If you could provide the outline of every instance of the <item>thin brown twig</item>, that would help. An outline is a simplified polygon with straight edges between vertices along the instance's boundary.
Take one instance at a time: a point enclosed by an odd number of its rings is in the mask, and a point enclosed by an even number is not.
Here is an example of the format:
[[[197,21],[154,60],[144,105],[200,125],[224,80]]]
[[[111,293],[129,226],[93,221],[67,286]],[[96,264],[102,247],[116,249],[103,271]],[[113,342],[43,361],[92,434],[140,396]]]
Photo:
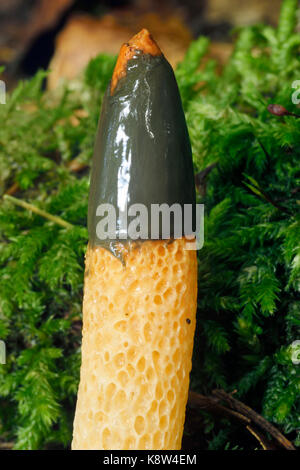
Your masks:
[[[52,222],[61,226],[68,229],[73,227],[73,225],[59,217],[42,210],[35,206],[22,200],[16,198],[6,194],[3,198],[8,200],[14,204],[21,207],[26,210],[28,210],[35,213],[40,216],[49,220]]]
[[[6,191],[5,194],[8,195],[14,195],[20,188],[19,189],[19,184],[17,182],[13,183]]]
[[[213,412],[217,414],[228,415],[233,418],[240,422],[247,424],[251,422],[251,420],[240,413],[225,407],[223,405],[219,404],[219,400],[213,397],[202,395],[193,391],[189,391],[189,404],[198,408],[205,409]]]
[[[206,193],[207,179],[211,171],[217,166],[217,162],[215,162],[210,165],[195,175],[195,181],[196,187],[199,193],[204,197]]]
[[[76,173],[81,171],[86,168],[87,168],[88,165],[85,163],[78,161],[76,157],[75,159],[71,160],[67,165],[68,169]]]
[[[263,199],[268,202],[274,207],[278,210],[285,213],[286,214],[290,215],[290,213],[286,208],[279,204],[275,201],[258,185],[251,184],[251,185],[244,182],[243,184],[249,189],[251,190],[255,197],[260,198],[258,199]],[[253,188],[259,191],[260,194],[256,194],[258,193],[253,190]]]
[[[213,395],[224,401],[228,403],[233,410],[237,411],[250,419],[254,423],[262,429],[267,432],[283,447],[287,450],[295,450],[295,448],[291,442],[276,428],[270,423],[260,415],[252,409],[243,403],[236,399],[231,395],[222,390],[217,389],[212,391]]]
[[[263,436],[251,427],[251,419],[238,412],[224,406],[219,403],[219,398],[207,396],[191,391],[189,393],[189,406],[204,409],[212,413],[217,415],[226,416],[235,420],[240,424],[242,424],[248,432],[249,432],[256,438],[263,450],[274,450],[274,446]]]
[[[0,449],[5,450],[9,450],[13,448],[15,444],[12,442],[0,442]]]
[[[247,425],[246,428],[258,441],[260,444],[263,450],[276,450],[276,447],[272,444],[259,432],[255,429],[254,430],[253,426]]]

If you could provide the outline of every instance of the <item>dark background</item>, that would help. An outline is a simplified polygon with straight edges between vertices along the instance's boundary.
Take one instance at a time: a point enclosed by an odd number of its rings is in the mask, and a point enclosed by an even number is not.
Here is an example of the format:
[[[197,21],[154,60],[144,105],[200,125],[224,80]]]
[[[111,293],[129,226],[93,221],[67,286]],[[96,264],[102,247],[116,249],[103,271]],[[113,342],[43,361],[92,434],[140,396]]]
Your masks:
[[[210,53],[222,62],[226,60],[231,50],[231,32],[234,27],[261,22],[275,24],[279,15],[280,0],[254,0],[250,2],[245,0],[89,0],[0,0],[0,64],[5,66],[5,77],[8,88],[12,88],[19,78],[31,76],[40,68],[52,67],[53,73],[48,82],[49,88],[55,88],[61,77],[73,78],[80,72],[89,59],[101,52],[117,54],[121,44],[143,27],[148,28],[159,43],[163,51],[173,66],[182,58],[189,43],[192,39],[202,34],[209,36],[213,42]]]

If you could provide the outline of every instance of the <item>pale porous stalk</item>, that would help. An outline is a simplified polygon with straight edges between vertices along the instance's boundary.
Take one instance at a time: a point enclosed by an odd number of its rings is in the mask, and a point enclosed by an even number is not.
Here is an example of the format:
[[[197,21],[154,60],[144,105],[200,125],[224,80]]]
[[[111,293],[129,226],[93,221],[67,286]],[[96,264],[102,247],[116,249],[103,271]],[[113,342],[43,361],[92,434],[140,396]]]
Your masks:
[[[87,247],[83,310],[83,331],[81,376],[74,425],[72,449],[180,449],[187,401],[195,325],[197,286],[197,272],[196,251],[185,250],[185,239],[170,242],[164,241],[147,241],[135,246],[125,254],[125,266],[109,252],[101,247]]]

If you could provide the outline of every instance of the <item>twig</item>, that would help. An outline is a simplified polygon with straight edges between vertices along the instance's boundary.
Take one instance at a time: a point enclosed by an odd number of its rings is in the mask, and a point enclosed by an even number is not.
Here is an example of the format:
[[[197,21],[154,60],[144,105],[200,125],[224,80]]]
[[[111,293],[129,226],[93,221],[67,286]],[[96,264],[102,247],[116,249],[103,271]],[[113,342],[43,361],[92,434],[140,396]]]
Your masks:
[[[281,205],[276,202],[269,197],[260,187],[259,189],[260,191],[266,200],[271,204],[277,209],[282,212],[286,213],[286,214],[290,215],[290,212]]]
[[[51,214],[38,208],[37,207],[22,200],[16,198],[7,194],[6,194],[2,197],[7,200],[8,200],[14,204],[32,212],[33,212],[65,228],[71,228],[74,226],[73,225],[59,217]]]
[[[286,214],[291,215],[291,214],[287,209],[276,202],[270,198],[270,197],[259,185],[249,184],[244,182],[243,184],[252,191],[255,196],[264,199],[280,211],[285,213]],[[253,188],[254,188],[260,192],[260,195],[258,195],[254,190],[253,192]]]
[[[13,448],[14,447],[14,443],[12,442],[0,442],[0,449],[5,450],[9,450]]]
[[[291,442],[276,428],[259,414],[249,407],[233,397],[232,395],[228,394],[223,390],[218,389],[213,391],[213,395],[224,401],[228,403],[231,408],[247,417],[254,423],[264,430],[268,432],[279,444],[287,450],[295,450],[295,448]]]
[[[240,413],[232,410],[223,406],[223,405],[219,404],[219,400],[214,397],[205,396],[195,392],[191,391],[189,393],[189,403],[191,406],[195,406],[199,408],[208,410],[218,414],[224,415],[228,415],[233,418],[240,422],[242,422],[246,425],[252,421]]]
[[[264,450],[276,450],[276,447],[269,442],[263,435],[251,426],[247,424],[246,428],[258,441],[263,449]]]
[[[207,180],[208,176],[213,169],[217,166],[217,162],[215,162],[196,174],[195,177],[195,182],[198,192],[203,196],[205,196],[206,192],[206,188]]]
[[[78,161],[76,157],[75,159],[71,160],[67,165],[68,169],[76,173],[81,171],[86,168],[87,168],[88,165],[85,163]]]
[[[5,194],[9,195],[13,195],[14,194],[19,190],[19,184],[16,182],[14,183],[9,187],[5,193]]]
[[[196,392],[190,391],[189,394],[189,405],[193,407],[204,409],[212,413],[217,415],[226,416],[235,420],[240,424],[242,424],[248,432],[249,432],[256,438],[263,450],[274,450],[274,446],[263,436],[257,431],[253,429],[252,424],[250,427],[251,419],[238,412],[224,406],[219,403],[219,398],[202,395]]]

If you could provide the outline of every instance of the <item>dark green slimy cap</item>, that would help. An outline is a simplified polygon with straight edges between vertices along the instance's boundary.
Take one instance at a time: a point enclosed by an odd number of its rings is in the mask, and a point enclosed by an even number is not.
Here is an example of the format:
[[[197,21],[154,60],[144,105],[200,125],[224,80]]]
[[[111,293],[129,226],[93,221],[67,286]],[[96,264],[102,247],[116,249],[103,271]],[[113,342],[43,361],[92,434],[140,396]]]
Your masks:
[[[132,240],[128,226],[131,219],[125,220],[120,213],[134,204],[143,204],[151,215],[151,205],[156,204],[179,204],[183,209],[185,204],[191,204],[194,212],[195,208],[195,189],[191,147],[177,83],[171,66],[162,54],[153,55],[139,49],[133,50],[129,45],[131,56],[126,62],[126,69],[115,85],[112,93],[112,84],[109,85],[103,100],[93,159],[89,199],[88,226],[91,246],[99,245],[109,249],[114,255],[118,256],[116,248],[119,242],[125,244]],[[99,238],[96,228],[101,218],[97,213],[97,208],[104,204],[111,204],[116,210],[116,224],[114,232],[108,239]],[[171,240],[177,233],[171,217],[170,236]],[[151,219],[149,219],[146,238],[151,239]],[[160,229],[157,238],[166,238]]]

